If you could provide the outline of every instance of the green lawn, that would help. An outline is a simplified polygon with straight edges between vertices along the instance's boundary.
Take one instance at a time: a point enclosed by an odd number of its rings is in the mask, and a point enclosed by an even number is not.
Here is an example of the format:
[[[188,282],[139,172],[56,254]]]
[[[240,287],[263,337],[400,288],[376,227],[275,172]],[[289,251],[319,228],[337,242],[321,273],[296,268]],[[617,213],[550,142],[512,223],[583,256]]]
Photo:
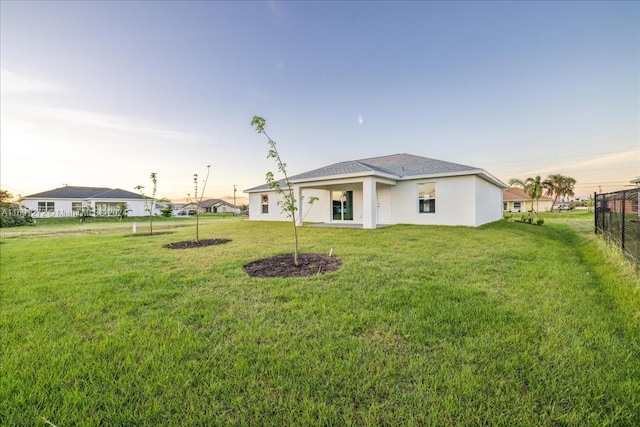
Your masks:
[[[576,233],[569,223],[545,218],[545,227],[502,221],[475,229],[460,227],[395,226],[376,230],[300,228],[301,251],[332,253],[343,261],[341,270],[327,275],[292,279],[251,279],[241,269],[246,262],[292,250],[292,231],[289,223],[253,222],[227,218],[205,220],[199,236],[233,239],[225,245],[185,250],[167,250],[161,245],[194,237],[193,222],[173,220],[154,223],[154,230],[175,232],[149,237],[128,237],[131,226],[51,224],[3,231],[0,247],[0,425],[99,425],[152,425],[175,426],[228,425],[399,425],[600,425],[640,426],[640,279],[632,268],[585,231]]]

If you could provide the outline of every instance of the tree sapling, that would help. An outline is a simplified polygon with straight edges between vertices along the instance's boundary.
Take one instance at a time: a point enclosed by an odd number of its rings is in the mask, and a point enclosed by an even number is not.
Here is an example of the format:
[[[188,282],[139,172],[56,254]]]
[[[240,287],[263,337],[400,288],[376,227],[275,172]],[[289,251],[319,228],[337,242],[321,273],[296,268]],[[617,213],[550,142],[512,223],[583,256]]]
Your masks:
[[[284,188],[279,180],[275,179],[273,172],[267,172],[266,177],[266,181],[271,189],[282,198],[278,203],[281,207],[282,212],[292,221],[294,234],[294,265],[299,266],[298,260],[299,250],[296,213],[298,209],[297,203],[298,201],[295,196],[293,186],[289,179],[286,162],[283,162],[276,147],[276,142],[265,132],[266,120],[259,116],[254,116],[252,120],[251,124],[259,134],[264,134],[268,141],[269,149],[267,158],[274,158],[278,169],[284,176],[283,182]],[[307,203],[312,204],[319,198],[315,197],[310,197]],[[300,195],[300,202],[304,197]]]
[[[149,216],[149,222],[150,230],[149,234],[153,236],[153,225],[152,227],[153,219],[153,209],[155,205],[155,199],[157,188],[157,173],[153,172],[150,175],[151,180],[153,185],[151,198],[149,198],[145,195],[143,190],[144,186],[139,185],[135,187],[141,194],[144,199],[145,209]]]

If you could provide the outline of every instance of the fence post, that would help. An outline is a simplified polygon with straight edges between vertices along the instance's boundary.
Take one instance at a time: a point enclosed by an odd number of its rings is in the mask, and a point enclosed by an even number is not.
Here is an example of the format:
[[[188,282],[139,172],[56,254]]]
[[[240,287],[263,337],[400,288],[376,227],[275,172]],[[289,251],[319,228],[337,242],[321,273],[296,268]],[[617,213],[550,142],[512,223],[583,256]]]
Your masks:
[[[621,240],[622,250],[624,253],[625,249],[625,216],[626,196],[626,191],[622,191],[622,217],[621,236]]]
[[[593,206],[594,210],[594,230],[595,234],[598,234],[598,203],[597,192],[594,192],[594,196],[593,200],[594,200]]]

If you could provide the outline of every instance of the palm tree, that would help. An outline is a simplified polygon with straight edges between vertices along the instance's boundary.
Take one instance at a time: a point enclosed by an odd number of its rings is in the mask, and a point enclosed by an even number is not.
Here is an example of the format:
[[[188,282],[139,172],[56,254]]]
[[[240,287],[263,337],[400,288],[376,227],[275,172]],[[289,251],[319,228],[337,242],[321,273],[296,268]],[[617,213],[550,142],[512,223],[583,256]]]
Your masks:
[[[523,181],[517,178],[513,178],[509,181],[509,185],[515,185],[520,187],[524,189],[525,193],[531,198],[532,204],[532,212],[533,210],[533,201],[536,200],[536,210],[537,212],[539,198],[541,197],[544,189],[543,184],[539,175],[534,178],[529,177]]]
[[[573,191],[576,181],[574,178],[560,174],[554,174],[548,176],[546,180],[542,184],[546,191],[545,195],[553,197],[551,208],[552,211],[558,197],[574,196],[574,191]]]

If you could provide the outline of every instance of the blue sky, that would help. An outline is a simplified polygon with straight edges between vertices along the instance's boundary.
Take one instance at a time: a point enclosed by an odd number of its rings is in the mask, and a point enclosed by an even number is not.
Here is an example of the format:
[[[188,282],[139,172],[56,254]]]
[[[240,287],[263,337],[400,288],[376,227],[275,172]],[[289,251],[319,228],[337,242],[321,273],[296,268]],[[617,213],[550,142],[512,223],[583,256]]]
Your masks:
[[[206,174],[206,165],[212,164],[206,197],[228,196],[264,182],[265,172],[277,169],[267,156],[267,141],[250,127],[251,117],[261,114],[292,174],[337,162],[402,152],[485,168],[502,180],[562,172],[577,179],[577,195],[621,189],[640,173],[640,2],[302,2],[0,2],[1,128],[0,185],[15,194],[26,195],[64,185],[117,187],[133,191],[136,185],[150,186],[149,173],[158,172],[158,194],[178,200],[193,192],[192,174]]]

